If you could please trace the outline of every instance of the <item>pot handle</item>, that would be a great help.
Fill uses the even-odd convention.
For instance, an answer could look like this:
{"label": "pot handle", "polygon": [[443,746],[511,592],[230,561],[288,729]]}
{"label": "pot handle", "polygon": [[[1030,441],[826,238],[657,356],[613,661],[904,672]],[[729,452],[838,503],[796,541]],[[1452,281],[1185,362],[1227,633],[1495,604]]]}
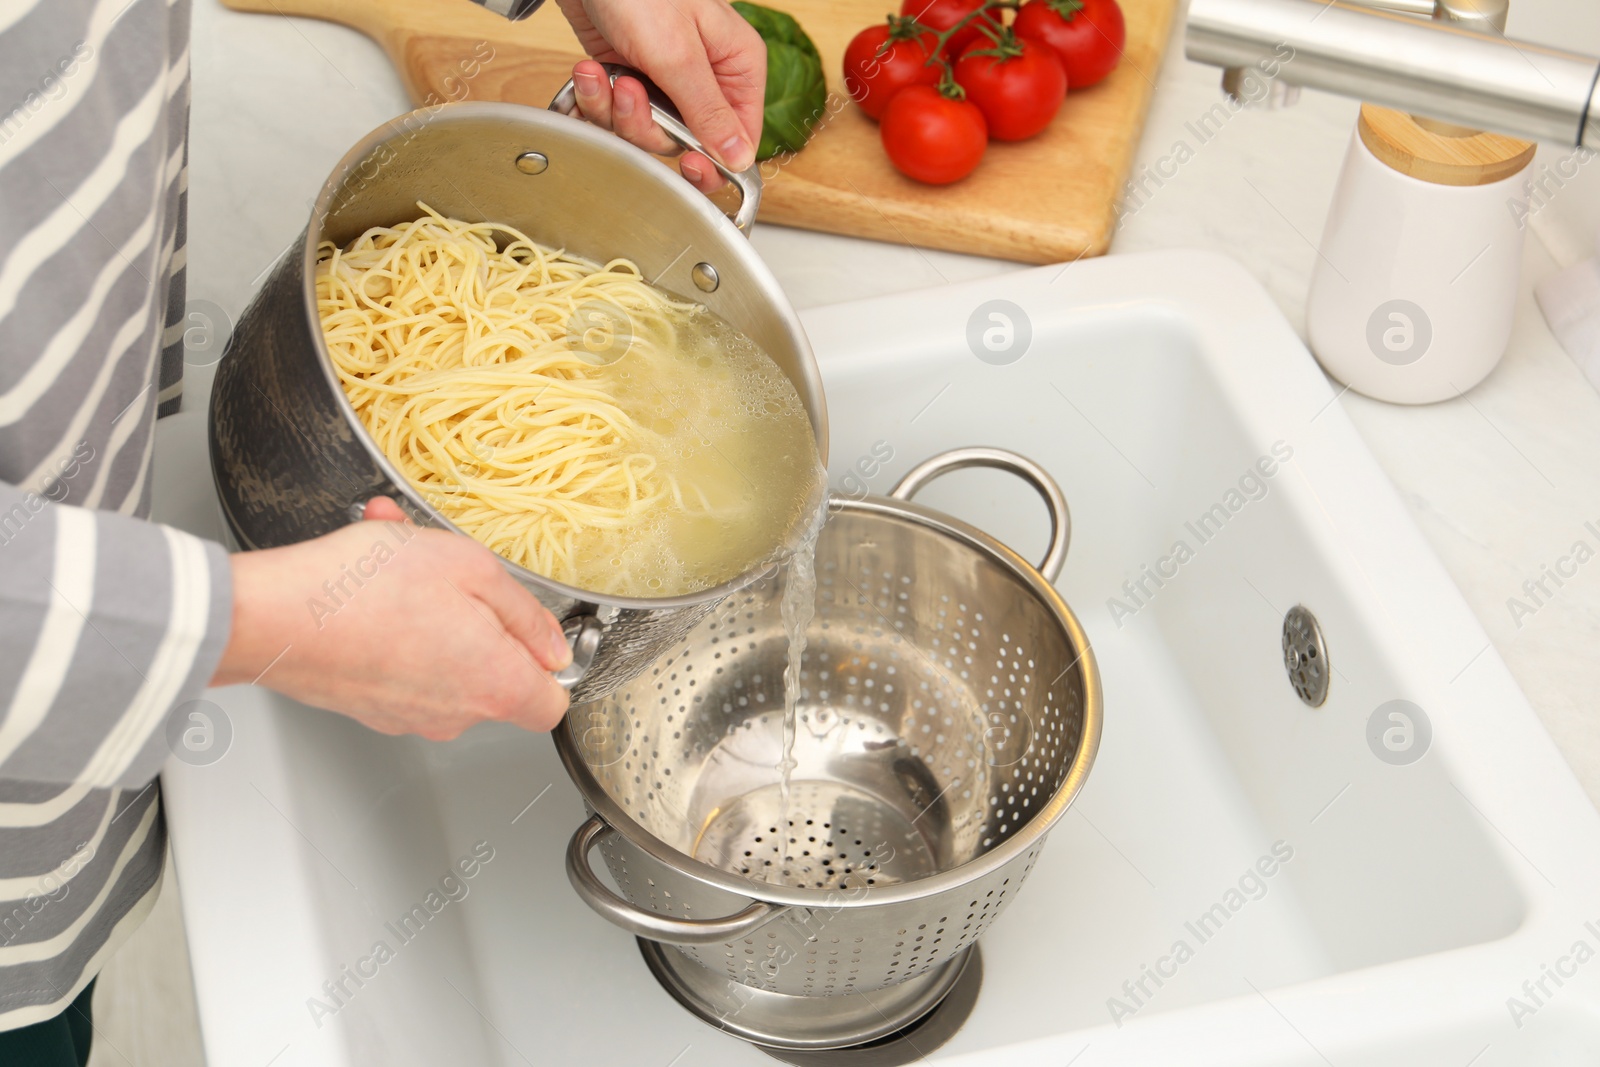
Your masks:
{"label": "pot handle", "polygon": [[948,472],[975,467],[995,468],[1015,474],[1033,486],[1044,501],[1050,515],[1051,533],[1047,553],[1037,568],[1047,581],[1053,584],[1058,578],[1065,562],[1071,535],[1071,516],[1064,494],[1053,477],[1034,461],[1012,451],[989,447],[965,447],[951,450],[929,458],[905,474],[888,494],[894,499],[908,501],[927,483]]}
{"label": "pot handle", "polygon": [[[677,108],[661,89],[640,71],[621,64],[604,63],[604,67],[612,83],[624,76],[635,78],[644,86],[651,104],[652,117],[667,136],[683,149],[700,152],[709,159],[721,175],[740,191],[741,202],[737,212],[730,217],[737,229],[748,237],[758,209],[762,193],[762,182],[757,163],[740,172],[733,172],[711,154],[685,124]],[[548,109],[564,115],[573,115],[577,110],[575,82],[569,79],[552,100]]]}
{"label": "pot handle", "polygon": [[567,619],[563,624],[563,632],[572,651],[573,658],[567,667],[553,673],[552,678],[565,689],[571,690],[584,678],[593,665],[599,650],[604,626],[595,615],[585,614]]}
{"label": "pot handle", "polygon": [[701,945],[716,944],[744,937],[789,911],[787,906],[756,901],[738,913],[724,918],[697,920],[676,918],[636,907],[606,886],[589,864],[589,851],[602,837],[617,832],[598,815],[592,815],[573,835],[566,854],[567,873],[575,891],[589,907],[615,925],[637,936],[649,940],[682,945]]}

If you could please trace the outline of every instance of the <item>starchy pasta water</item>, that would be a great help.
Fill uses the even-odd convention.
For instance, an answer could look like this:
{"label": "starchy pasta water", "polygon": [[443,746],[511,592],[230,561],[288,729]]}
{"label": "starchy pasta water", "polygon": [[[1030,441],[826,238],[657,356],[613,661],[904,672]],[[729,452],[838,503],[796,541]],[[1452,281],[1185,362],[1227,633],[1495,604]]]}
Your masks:
{"label": "starchy pasta water", "polygon": [[784,553],[786,538],[800,537],[821,504],[825,480],[807,413],[792,383],[758,345],[703,307],[655,289],[627,259],[595,264],[540,245],[508,226],[448,219],[422,205],[418,221],[370,230],[344,249],[323,243],[315,277],[320,316],[332,360],[354,409],[386,456],[445,517],[506,558],[562,583],[613,596],[663,597],[715,586]]}

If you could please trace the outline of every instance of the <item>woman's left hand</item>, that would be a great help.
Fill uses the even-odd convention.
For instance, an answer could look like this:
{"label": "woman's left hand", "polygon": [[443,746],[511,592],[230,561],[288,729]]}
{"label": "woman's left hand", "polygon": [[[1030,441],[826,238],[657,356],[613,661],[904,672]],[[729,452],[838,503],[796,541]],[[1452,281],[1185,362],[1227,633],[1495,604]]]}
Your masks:
{"label": "woman's left hand", "polygon": [[[590,122],[613,130],[636,145],[659,154],[672,154],[678,148],[653,122],[645,89],[635,78],[621,78],[612,86],[600,62],[619,63],[635,67],[650,77],[678,107],[691,131],[731,171],[743,170],[753,163],[762,125],[766,72],[766,46],[754,29],[724,0],[557,0],[591,59],[576,64],[574,78],[579,110]],[[716,190],[724,181],[710,161],[699,152],[685,152],[679,164],[683,175],[704,193]]]}

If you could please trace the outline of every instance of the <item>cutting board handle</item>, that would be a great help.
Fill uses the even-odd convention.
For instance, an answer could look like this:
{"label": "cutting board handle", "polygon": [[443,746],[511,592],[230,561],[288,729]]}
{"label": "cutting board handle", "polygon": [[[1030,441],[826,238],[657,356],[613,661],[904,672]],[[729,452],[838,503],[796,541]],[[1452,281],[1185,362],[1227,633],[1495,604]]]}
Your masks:
{"label": "cutting board handle", "polygon": [[571,28],[554,8],[518,22],[510,21],[469,0],[222,0],[224,7],[243,12],[315,18],[352,27],[382,44],[393,58],[399,59],[407,42],[414,38],[443,37],[472,38],[582,54]]}
{"label": "cutting board handle", "polygon": [[406,21],[406,9],[420,5],[417,0],[222,0],[223,6],[236,11],[254,13],[315,18],[351,26],[371,35],[375,29],[402,24]]}

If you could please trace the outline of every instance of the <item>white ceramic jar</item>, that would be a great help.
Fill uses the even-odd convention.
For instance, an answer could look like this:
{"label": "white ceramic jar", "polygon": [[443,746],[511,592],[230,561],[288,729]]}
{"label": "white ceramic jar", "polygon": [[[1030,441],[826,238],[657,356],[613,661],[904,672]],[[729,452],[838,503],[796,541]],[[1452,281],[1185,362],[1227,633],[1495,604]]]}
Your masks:
{"label": "white ceramic jar", "polygon": [[[1454,398],[1482,381],[1501,359],[1510,334],[1524,234],[1513,209],[1532,146],[1493,167],[1453,162],[1467,148],[1493,142],[1505,156],[1521,143],[1482,134],[1471,137],[1440,135],[1424,130],[1409,118],[1368,106],[1350,143],[1313,271],[1307,303],[1307,331],[1310,347],[1327,372],[1363,395],[1391,402],[1417,404]],[[1412,124],[1403,131],[1412,140],[1399,152],[1368,124],[1369,113]],[[1419,146],[1447,158],[1431,164],[1408,153]],[[1401,172],[1400,165],[1426,177]],[[1379,159],[1369,141],[1385,153]]]}

